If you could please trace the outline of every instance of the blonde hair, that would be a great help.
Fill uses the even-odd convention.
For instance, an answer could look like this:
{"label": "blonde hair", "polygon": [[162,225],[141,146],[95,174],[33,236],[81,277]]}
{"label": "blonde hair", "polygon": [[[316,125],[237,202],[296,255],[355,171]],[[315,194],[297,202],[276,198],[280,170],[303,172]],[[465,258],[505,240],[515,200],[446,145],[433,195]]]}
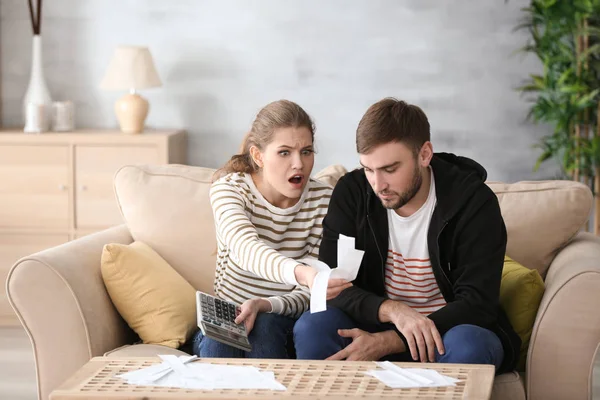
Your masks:
{"label": "blonde hair", "polygon": [[267,105],[260,110],[255,119],[250,130],[245,136],[241,145],[239,153],[234,155],[223,167],[216,171],[213,177],[213,181],[215,181],[223,176],[233,172],[238,172],[251,173],[256,172],[259,168],[254,161],[250,153],[250,148],[255,145],[261,152],[273,139],[273,134],[276,129],[292,127],[297,128],[304,127],[310,130],[313,142],[315,128],[311,117],[297,104],[291,101],[285,100],[278,100]]}

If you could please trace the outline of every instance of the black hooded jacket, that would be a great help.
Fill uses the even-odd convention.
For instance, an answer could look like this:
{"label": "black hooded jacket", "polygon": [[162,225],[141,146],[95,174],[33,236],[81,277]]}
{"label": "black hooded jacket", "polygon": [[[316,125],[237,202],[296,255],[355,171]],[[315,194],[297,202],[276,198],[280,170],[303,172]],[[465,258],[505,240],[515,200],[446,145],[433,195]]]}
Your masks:
{"label": "black hooded jacket", "polygon": [[[437,204],[431,219],[427,239],[431,264],[436,281],[447,304],[428,316],[434,323],[442,336],[452,327],[463,324],[471,324],[490,329],[500,338],[504,349],[504,361],[498,373],[512,370],[517,363],[521,342],[499,304],[499,294],[507,236],[497,197],[484,182],[487,176],[485,169],[474,160],[446,153],[435,153],[431,162],[436,189]],[[348,173],[339,180],[334,189],[327,214],[323,222],[324,230],[318,258],[332,267],[337,266],[337,241],[340,234],[356,238],[356,248],[365,251],[358,275],[352,286],[330,301],[328,305],[341,309],[358,322],[370,324],[381,324],[378,318],[379,307],[386,298],[384,278],[389,236],[387,212],[367,181],[364,170],[358,169]],[[405,337],[396,329],[397,332],[406,345]]]}

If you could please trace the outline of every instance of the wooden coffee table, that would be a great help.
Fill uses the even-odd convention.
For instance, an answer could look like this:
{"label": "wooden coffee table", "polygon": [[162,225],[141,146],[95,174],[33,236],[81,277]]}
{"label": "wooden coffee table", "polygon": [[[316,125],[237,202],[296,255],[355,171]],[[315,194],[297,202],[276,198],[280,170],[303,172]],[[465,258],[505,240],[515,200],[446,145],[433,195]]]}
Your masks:
{"label": "wooden coffee table", "polygon": [[158,358],[114,358],[97,357],[92,359],[50,395],[50,400],[99,399],[189,399],[273,399],[292,396],[296,399],[333,399],[370,398],[467,399],[490,399],[494,376],[494,365],[436,364],[394,363],[402,367],[432,368],[443,374],[461,380],[455,386],[428,388],[392,389],[370,376],[363,374],[368,370],[377,368],[373,362],[274,360],[244,359],[203,359],[196,362],[235,365],[251,365],[261,369],[273,371],[277,380],[287,387],[287,391],[253,390],[219,390],[205,391],[186,389],[130,385],[114,375],[153,365],[162,361]]}

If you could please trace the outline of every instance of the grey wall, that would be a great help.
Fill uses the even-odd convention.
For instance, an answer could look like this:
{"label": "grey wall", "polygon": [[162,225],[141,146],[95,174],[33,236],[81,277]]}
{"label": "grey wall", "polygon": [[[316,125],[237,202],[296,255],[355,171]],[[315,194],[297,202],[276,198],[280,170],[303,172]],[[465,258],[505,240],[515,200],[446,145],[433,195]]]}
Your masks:
{"label": "grey wall", "polygon": [[[487,168],[491,180],[544,179],[555,175],[555,166],[549,165],[535,175],[531,171],[538,153],[531,147],[547,129],[525,122],[528,104],[512,89],[540,67],[534,58],[510,55],[526,41],[526,32],[512,32],[527,0],[354,0],[45,0],[42,29],[46,80],[54,100],[69,99],[76,103],[77,127],[117,127],[112,104],[122,93],[100,91],[98,86],[116,44],[149,45],[164,86],[141,93],[150,100],[151,110],[147,122],[151,127],[182,127],[190,133],[189,164],[217,167],[234,152],[260,106],[283,97],[299,102],[314,118],[317,125],[317,169],[338,162],[349,168],[358,165],[353,142],[356,126],[367,107],[384,96],[395,96],[421,106],[430,117],[435,151],[449,151],[475,158]],[[31,54],[31,33],[25,0],[0,0],[0,54],[2,121],[4,126],[20,126],[21,102],[28,83]]]}

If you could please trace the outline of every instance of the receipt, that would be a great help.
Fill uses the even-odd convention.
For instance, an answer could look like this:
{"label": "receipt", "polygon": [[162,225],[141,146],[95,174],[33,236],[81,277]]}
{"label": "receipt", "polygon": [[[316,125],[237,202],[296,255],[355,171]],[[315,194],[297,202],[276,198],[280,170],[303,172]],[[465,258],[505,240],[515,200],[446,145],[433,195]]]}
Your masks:
{"label": "receipt", "polygon": [[332,269],[324,262],[314,259],[303,259],[298,261],[313,267],[319,271],[314,279],[311,291],[310,309],[311,313],[321,312],[326,310],[327,292],[328,283],[329,279],[344,279],[350,282],[355,280],[358,274],[364,253],[364,251],[355,249],[355,239],[339,234],[337,253],[338,264],[337,268]]}
{"label": "receipt", "polygon": [[264,371],[252,366],[211,364],[205,359],[199,362],[196,356],[158,355],[163,362],[152,366],[116,375],[131,385],[174,387],[203,390],[240,389],[260,389],[285,391],[286,387],[275,379],[275,374],[271,371]]}
{"label": "receipt", "polygon": [[365,374],[375,377],[383,383],[392,388],[406,388],[429,387],[456,386],[456,383],[460,382],[458,379],[441,374],[434,369],[416,368],[402,368],[388,361],[383,362],[378,362],[375,364],[384,370],[370,370],[365,372]]}

